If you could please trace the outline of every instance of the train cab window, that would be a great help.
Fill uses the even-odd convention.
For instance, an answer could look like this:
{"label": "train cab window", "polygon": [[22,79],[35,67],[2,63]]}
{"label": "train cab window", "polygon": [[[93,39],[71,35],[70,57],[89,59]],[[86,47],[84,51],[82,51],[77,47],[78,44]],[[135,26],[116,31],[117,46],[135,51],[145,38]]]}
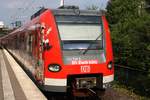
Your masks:
{"label": "train cab window", "polygon": [[102,38],[103,38],[102,34],[101,17],[99,16],[57,16],[55,17],[57,22],[57,23],[61,39],[63,45],[63,49],[65,50],[74,49],[87,49],[91,43],[92,43],[91,47],[88,49],[97,49],[97,50],[102,48]]}

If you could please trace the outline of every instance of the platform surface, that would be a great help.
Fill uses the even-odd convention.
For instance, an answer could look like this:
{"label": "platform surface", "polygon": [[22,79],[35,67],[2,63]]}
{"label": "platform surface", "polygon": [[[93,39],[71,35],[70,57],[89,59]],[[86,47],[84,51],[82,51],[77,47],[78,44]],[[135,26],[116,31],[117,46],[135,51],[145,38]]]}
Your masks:
{"label": "platform surface", "polygon": [[0,100],[47,100],[46,98],[36,86],[32,81],[22,69],[8,52],[4,49],[0,49]]}

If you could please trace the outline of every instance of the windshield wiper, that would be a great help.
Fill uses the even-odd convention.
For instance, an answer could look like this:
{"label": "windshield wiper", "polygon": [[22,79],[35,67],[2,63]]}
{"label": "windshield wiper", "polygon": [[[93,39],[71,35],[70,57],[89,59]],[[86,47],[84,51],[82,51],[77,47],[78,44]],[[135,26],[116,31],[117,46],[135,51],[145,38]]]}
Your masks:
{"label": "windshield wiper", "polygon": [[101,33],[95,40],[90,43],[86,50],[84,50],[82,54],[85,55],[83,54],[87,54],[86,53],[92,46],[102,35]]}

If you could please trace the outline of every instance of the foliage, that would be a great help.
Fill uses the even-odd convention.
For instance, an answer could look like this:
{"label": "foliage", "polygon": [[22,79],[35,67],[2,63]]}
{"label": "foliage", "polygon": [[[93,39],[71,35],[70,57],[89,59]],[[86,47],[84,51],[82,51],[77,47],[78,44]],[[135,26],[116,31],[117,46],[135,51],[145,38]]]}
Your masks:
{"label": "foliage", "polygon": [[110,24],[110,25],[112,36],[114,50],[114,54],[116,59],[116,63],[122,64],[124,65],[131,66],[149,71],[150,71],[150,14],[147,13],[144,9],[144,1],[142,0],[123,0],[125,1],[119,0],[112,0],[112,1],[108,7],[108,9],[107,18]]}
{"label": "foliage", "polygon": [[145,6],[146,10],[146,11],[150,13],[150,0],[146,0],[146,6],[145,4],[146,8]]}
{"label": "foliage", "polygon": [[118,92],[124,94],[125,95],[129,95],[127,96],[131,97],[132,100],[149,100],[150,98],[148,97],[139,95],[135,93],[133,88],[132,87],[128,87],[124,85],[120,84],[119,83],[115,81],[114,83],[116,84],[113,84],[112,88]]}

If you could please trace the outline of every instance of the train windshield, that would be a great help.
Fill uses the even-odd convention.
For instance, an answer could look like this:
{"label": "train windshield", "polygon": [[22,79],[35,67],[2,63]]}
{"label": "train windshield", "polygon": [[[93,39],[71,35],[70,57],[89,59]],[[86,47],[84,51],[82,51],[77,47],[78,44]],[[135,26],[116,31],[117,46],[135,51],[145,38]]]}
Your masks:
{"label": "train windshield", "polygon": [[[64,16],[60,15],[55,17],[58,27],[62,43],[63,49],[66,50],[72,50],[83,49],[97,50],[102,49],[102,31],[101,20],[100,16],[68,16],[70,15]],[[90,49],[89,47],[90,45]]]}

